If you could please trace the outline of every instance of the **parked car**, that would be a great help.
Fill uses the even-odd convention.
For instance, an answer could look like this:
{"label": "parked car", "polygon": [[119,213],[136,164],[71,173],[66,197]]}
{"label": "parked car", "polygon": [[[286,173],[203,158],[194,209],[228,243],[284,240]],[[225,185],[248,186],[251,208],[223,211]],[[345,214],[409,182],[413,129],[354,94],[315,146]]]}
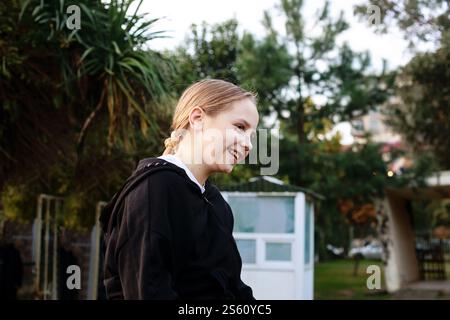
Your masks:
{"label": "parked car", "polygon": [[359,257],[361,258],[368,259],[381,260],[382,258],[383,249],[380,243],[374,242],[372,242],[364,246],[352,248],[349,252],[349,257],[351,258],[355,258]]}
{"label": "parked car", "polygon": [[344,248],[342,247],[337,247],[331,244],[327,244],[326,247],[326,248],[328,252],[332,258],[344,258]]}

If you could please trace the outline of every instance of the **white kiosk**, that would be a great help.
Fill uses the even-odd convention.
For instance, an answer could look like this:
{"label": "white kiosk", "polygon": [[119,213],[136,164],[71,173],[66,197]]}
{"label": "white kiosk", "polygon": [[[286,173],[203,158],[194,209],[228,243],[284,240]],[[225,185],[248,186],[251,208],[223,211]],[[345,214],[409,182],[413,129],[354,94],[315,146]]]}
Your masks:
{"label": "white kiosk", "polygon": [[243,261],[242,280],[251,286],[256,299],[279,299],[292,300],[296,299],[313,300],[314,258],[314,214],[313,197],[322,197],[303,188],[285,184],[281,181],[272,177],[263,176],[250,179],[248,183],[227,187],[222,194],[233,210],[234,218],[234,235]]}

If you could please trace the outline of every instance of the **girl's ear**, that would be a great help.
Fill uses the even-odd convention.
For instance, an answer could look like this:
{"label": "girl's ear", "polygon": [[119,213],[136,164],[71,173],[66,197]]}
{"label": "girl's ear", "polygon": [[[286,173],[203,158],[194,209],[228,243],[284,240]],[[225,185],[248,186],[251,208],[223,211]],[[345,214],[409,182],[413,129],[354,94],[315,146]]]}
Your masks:
{"label": "girl's ear", "polygon": [[191,111],[189,115],[189,120],[191,128],[192,128],[195,130],[201,130],[203,127],[204,116],[205,116],[203,109],[202,109],[199,107],[194,107]]}

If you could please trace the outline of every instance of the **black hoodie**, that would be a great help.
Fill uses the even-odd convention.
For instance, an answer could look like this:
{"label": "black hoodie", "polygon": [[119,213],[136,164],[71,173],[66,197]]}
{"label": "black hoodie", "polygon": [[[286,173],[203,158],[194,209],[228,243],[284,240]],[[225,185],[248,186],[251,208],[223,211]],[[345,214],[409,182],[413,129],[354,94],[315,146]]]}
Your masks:
{"label": "black hoodie", "polygon": [[184,170],[171,163],[159,158],[148,158],[140,161],[137,169],[103,210],[100,220],[103,226],[105,247],[104,282],[108,299],[254,299],[251,288],[243,283],[240,276],[242,265],[242,261],[232,234],[233,224],[232,210],[217,188],[207,179],[203,195],[198,186],[189,178]]}

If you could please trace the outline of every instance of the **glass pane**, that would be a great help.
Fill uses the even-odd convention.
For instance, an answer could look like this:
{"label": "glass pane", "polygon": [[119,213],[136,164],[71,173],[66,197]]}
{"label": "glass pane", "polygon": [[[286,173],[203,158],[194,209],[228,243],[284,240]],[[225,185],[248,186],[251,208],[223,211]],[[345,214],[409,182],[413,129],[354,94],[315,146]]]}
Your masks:
{"label": "glass pane", "polygon": [[291,244],[289,243],[267,243],[266,246],[266,260],[271,261],[291,261]]}
{"label": "glass pane", "polygon": [[312,222],[311,218],[312,212],[312,206],[310,202],[306,202],[305,207],[305,242],[304,240],[305,245],[304,250],[305,254],[304,261],[305,264],[309,264],[311,259],[311,232]]}
{"label": "glass pane", "polygon": [[244,263],[256,263],[256,241],[254,240],[236,240],[236,243],[243,262]]}
{"label": "glass pane", "polygon": [[235,217],[235,221],[234,232],[255,233],[294,233],[294,197],[266,197],[262,196],[242,197],[237,197],[229,196],[228,201]]}

